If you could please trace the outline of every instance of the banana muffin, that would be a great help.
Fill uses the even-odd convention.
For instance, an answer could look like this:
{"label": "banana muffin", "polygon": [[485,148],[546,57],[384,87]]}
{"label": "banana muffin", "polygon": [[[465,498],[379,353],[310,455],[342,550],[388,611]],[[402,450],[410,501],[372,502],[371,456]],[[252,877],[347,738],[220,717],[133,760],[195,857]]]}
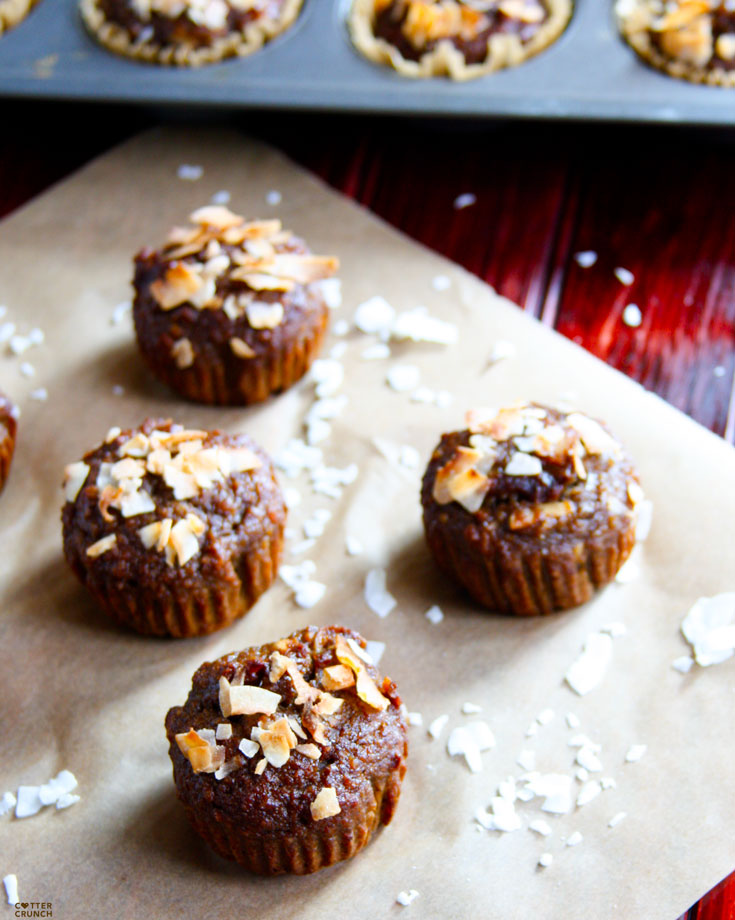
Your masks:
{"label": "banana muffin", "polygon": [[349,858],[365,846],[375,829],[392,821],[406,767],[407,729],[395,683],[379,674],[365,651],[366,643],[358,634],[341,626],[308,627],[280,641],[234,653],[202,665],[193,676],[192,689],[184,706],[172,708],[165,719],[176,789],[194,828],[220,856],[234,860],[258,875],[308,874]]}
{"label": "banana muffin", "polygon": [[73,571],[111,618],[144,634],[181,637],[200,635],[222,628],[243,615],[275,579],[282,547],[286,510],[269,456],[247,436],[186,429],[169,421],[148,419],[136,430],[111,429],[104,443],[67,467],[64,484],[66,500],[62,512],[64,553]]}
{"label": "banana muffin", "polygon": [[521,615],[543,614],[581,604],[591,598],[595,590],[610,581],[631,552],[635,541],[636,507],[644,499],[635,468],[623,449],[602,424],[578,411],[568,412],[533,403],[497,410],[474,410],[467,413],[466,429],[443,435],[429,462],[422,484],[423,521],[428,546],[441,568],[456,578],[480,604],[491,609]]}
{"label": "banana muffin", "polygon": [[728,0],[618,0],[615,10],[622,34],[631,47],[647,62],[672,76],[698,83],[735,87],[735,6]]}
{"label": "banana muffin", "polygon": [[554,42],[565,29],[572,12],[572,0],[487,0],[481,3],[464,0],[354,0],[348,20],[354,44],[368,59],[391,66],[403,75],[410,77],[428,77],[444,74],[458,81],[484,75],[504,67],[516,66]]}
{"label": "banana muffin", "polygon": [[337,258],[312,255],[302,241],[283,228],[279,220],[248,221],[220,206],[206,206],[192,213],[190,227],[174,229],[160,250],[141,250],[135,261],[133,318],[139,347],[146,364],[159,379],[189,399],[205,403],[244,404],[258,402],[290,386],[303,376],[317,355],[326,330],[329,312],[320,281],[333,275],[338,266]]}
{"label": "banana muffin", "polygon": [[15,447],[18,411],[6,396],[0,391],[0,490],[1,492],[8,478]]}
{"label": "banana muffin", "polygon": [[297,19],[303,0],[81,0],[80,11],[83,21],[94,38],[109,50],[121,55],[163,65],[199,66],[234,56],[246,56],[258,50],[262,45],[287,29]]}

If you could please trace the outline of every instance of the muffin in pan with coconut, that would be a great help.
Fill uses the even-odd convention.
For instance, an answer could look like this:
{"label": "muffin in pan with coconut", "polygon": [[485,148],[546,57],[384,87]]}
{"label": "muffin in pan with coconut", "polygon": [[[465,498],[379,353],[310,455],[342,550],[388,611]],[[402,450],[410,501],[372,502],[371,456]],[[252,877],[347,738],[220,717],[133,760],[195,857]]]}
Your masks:
{"label": "muffin in pan with coconut", "polygon": [[581,604],[590,599],[598,588],[611,581],[635,545],[636,509],[644,497],[634,466],[620,444],[601,423],[582,413],[530,403],[499,410],[481,409],[468,412],[465,429],[444,435],[434,451],[422,481],[422,498],[424,527],[429,548],[442,569],[454,576],[480,604],[494,610],[521,615],[543,614]]}
{"label": "muffin in pan with coconut", "polygon": [[298,16],[303,0],[81,0],[80,7],[81,16],[90,33],[104,46],[117,54],[163,65],[199,66],[235,56],[246,56],[256,51],[266,42],[288,29]]}
{"label": "muffin in pan with coconut", "polygon": [[188,429],[170,422],[148,419],[138,430],[111,429],[104,443],[65,469],[65,502],[62,513],[64,551],[71,568],[111,618],[144,634],[181,637],[200,635],[222,628],[243,615],[275,579],[282,548],[286,509],[270,458],[248,436]]}
{"label": "muffin in pan with coconut", "polygon": [[170,709],[165,721],[176,787],[193,827],[219,855],[236,861],[252,872],[263,875],[311,873],[351,857],[364,847],[376,829],[391,822],[397,805],[407,757],[407,727],[395,683],[379,674],[365,650],[366,642],[356,633],[341,626],[309,627],[281,640],[235,653],[202,665],[195,674],[186,704]]}
{"label": "muffin in pan with coconut", "polygon": [[291,386],[304,375],[319,351],[328,323],[328,307],[320,282],[334,275],[339,263],[335,257],[312,255],[302,240],[282,228],[279,219],[249,221],[220,206],[206,206],[192,213],[189,227],[173,229],[161,249],[140,251],[135,261],[133,314],[138,346],[148,367],[159,379],[190,400],[213,404],[248,404],[258,402]]}
{"label": "muffin in pan with coconut", "polygon": [[572,13],[572,0],[353,0],[349,16],[349,23],[353,44],[369,59],[392,67],[402,75],[417,78],[445,75],[456,80],[465,80],[482,76],[505,67],[516,66],[554,42],[565,29]]}

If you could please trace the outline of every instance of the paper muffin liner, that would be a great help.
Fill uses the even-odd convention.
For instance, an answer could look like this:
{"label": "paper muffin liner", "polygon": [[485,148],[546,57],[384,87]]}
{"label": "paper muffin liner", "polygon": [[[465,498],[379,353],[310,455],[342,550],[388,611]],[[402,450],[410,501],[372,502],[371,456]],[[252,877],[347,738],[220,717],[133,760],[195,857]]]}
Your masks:
{"label": "paper muffin liner", "polygon": [[298,16],[304,0],[287,0],[278,19],[266,19],[252,22],[242,30],[214,39],[211,44],[199,46],[183,42],[162,45],[152,41],[135,41],[124,27],[106,19],[96,0],[81,0],[79,9],[84,24],[98,42],[114,53],[144,61],[163,65],[196,67],[212,63],[234,56],[243,57],[251,54],[291,26]]}
{"label": "paper muffin liner", "polygon": [[157,593],[142,589],[130,578],[123,584],[100,568],[98,561],[90,563],[81,544],[65,537],[64,547],[67,560],[77,576],[109,616],[116,622],[145,635],[187,638],[208,634],[227,626],[244,615],[275,580],[283,544],[283,526],[264,535],[256,548],[250,549],[236,561],[239,583],[202,581],[193,588],[190,583],[168,587],[160,585]]}
{"label": "paper muffin liner", "polygon": [[328,308],[322,303],[318,309],[313,310],[291,337],[282,341],[277,349],[265,350],[252,358],[242,358],[234,354],[229,344],[193,343],[194,361],[190,367],[179,369],[170,353],[175,337],[151,342],[145,332],[145,318],[136,314],[136,331],[139,348],[146,364],[158,379],[186,398],[196,402],[220,405],[248,405],[266,400],[270,395],[282,392],[302,378],[320,352],[328,324]]}
{"label": "paper muffin liner", "polygon": [[521,616],[538,615],[577,606],[589,600],[598,589],[611,581],[630,554],[635,543],[635,522],[633,518],[608,532],[585,539],[567,540],[561,545],[545,545],[542,540],[537,547],[529,546],[520,549],[517,544],[483,530],[475,524],[446,531],[436,520],[429,525],[424,518],[427,545],[440,567],[459,581],[476,601],[489,609]]}
{"label": "paper muffin liner", "polygon": [[390,822],[398,802],[402,778],[405,773],[405,759],[407,752],[406,746],[399,767],[389,773],[380,785],[373,784],[369,800],[358,802],[345,808],[336,816],[307,825],[301,825],[296,832],[286,834],[270,833],[250,829],[246,823],[239,824],[216,809],[190,804],[183,795],[182,783],[176,785],[192,826],[208,845],[221,857],[235,861],[254,874],[268,876],[287,873],[298,875],[310,874],[352,857],[366,845],[377,828]]}

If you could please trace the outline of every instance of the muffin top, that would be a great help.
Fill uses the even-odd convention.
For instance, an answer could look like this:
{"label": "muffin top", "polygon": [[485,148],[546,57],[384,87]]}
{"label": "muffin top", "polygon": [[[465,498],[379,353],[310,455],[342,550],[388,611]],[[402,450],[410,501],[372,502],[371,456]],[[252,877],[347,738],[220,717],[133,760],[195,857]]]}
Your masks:
{"label": "muffin top", "polygon": [[454,507],[506,532],[522,537],[590,532],[613,519],[629,519],[643,496],[633,465],[618,442],[601,423],[577,411],[568,412],[531,402],[499,410],[479,409],[467,412],[467,429],[444,435],[433,455],[424,479],[423,494],[424,506]]}
{"label": "muffin top", "polygon": [[341,626],[308,627],[280,641],[235,653],[202,665],[194,675],[191,692],[184,706],[170,709],[165,722],[177,781],[184,781],[192,792],[257,831],[286,833],[306,823],[324,820],[354,806],[374,801],[373,786],[396,770],[405,754],[406,728],[396,687],[388,677],[382,679],[365,652],[366,642],[356,633]]}
{"label": "muffin top", "polygon": [[263,517],[282,522],[286,511],[269,457],[246,435],[231,435],[215,431],[188,430],[169,421],[147,419],[139,429],[111,429],[102,445],[66,467],[64,485],[66,502],[62,511],[65,539],[77,541],[86,557],[123,570],[133,568],[136,578],[153,586],[185,575],[226,576],[232,560],[258,543],[263,531]]}
{"label": "muffin top", "polygon": [[550,16],[548,0],[489,0],[481,3],[465,2],[459,0],[374,0],[374,34],[396,47],[405,59],[417,60],[435,48],[438,42],[448,40],[463,53],[467,65],[484,62],[488,55],[488,43],[492,35],[516,35],[522,43],[530,41]]}
{"label": "muffin top", "polygon": [[271,337],[292,325],[296,330],[304,313],[325,308],[319,282],[334,275],[339,265],[337,257],[312,255],[302,240],[283,228],[278,219],[249,221],[220,206],[208,206],[191,213],[189,227],[173,229],[159,250],[144,249],[136,256],[134,285],[136,290],[134,308],[137,324],[140,311],[157,314],[156,330],[164,323],[174,324],[185,333],[173,343],[172,355],[181,370],[195,363],[192,340],[227,346],[238,357],[250,359],[267,347]]}

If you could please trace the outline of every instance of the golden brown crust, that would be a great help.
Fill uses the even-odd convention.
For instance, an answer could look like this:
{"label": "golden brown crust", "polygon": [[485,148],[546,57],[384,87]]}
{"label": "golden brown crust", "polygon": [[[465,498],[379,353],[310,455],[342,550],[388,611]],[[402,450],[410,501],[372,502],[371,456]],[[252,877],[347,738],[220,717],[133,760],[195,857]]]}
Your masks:
{"label": "golden brown crust", "polygon": [[372,61],[392,67],[403,76],[414,78],[423,78],[446,75],[454,80],[462,81],[486,75],[503,68],[517,66],[549,46],[561,35],[570,20],[572,12],[572,0],[546,0],[550,15],[528,42],[522,42],[516,34],[495,34],[488,40],[487,57],[482,63],[468,65],[462,52],[449,40],[440,41],[417,61],[405,58],[396,47],[384,39],[376,36],[373,27],[377,0],[353,0],[348,19],[348,23],[353,43],[360,52]]}
{"label": "golden brown crust", "polygon": [[30,11],[36,4],[39,0],[0,0],[0,36],[5,31],[11,28],[23,20]]}
{"label": "golden brown crust", "polygon": [[[695,83],[726,87],[735,87],[735,70],[719,64],[717,59],[718,37],[713,34],[713,21],[715,10],[722,4],[708,0],[678,0],[673,4],[665,4],[660,0],[617,0],[616,13],[621,33],[628,43],[643,60],[671,76]],[[730,12],[733,22],[733,31],[720,39],[719,48],[732,61],[735,57],[735,14]]]}
{"label": "golden brown crust", "polygon": [[286,0],[281,16],[277,20],[265,18],[255,20],[242,30],[216,39],[209,45],[196,47],[192,44],[178,43],[162,45],[154,41],[134,41],[126,29],[106,19],[97,0],[81,0],[79,8],[81,16],[88,30],[102,45],[117,54],[139,60],[163,65],[196,67],[216,62],[234,56],[241,57],[248,56],[291,26],[298,16],[304,0]]}

